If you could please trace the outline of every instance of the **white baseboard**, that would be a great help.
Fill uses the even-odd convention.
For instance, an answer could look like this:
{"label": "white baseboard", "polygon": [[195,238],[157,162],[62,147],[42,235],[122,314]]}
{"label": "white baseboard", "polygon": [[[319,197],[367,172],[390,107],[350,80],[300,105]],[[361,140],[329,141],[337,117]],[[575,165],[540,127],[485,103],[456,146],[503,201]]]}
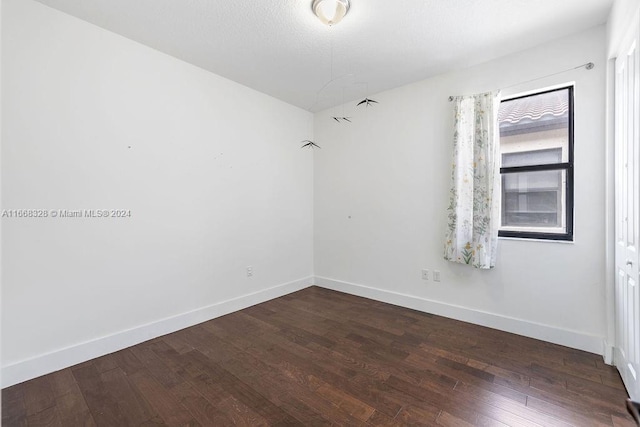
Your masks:
{"label": "white baseboard", "polygon": [[603,355],[604,363],[608,365],[614,365],[614,346],[612,346],[606,339],[604,340],[603,341]]}
{"label": "white baseboard", "polygon": [[166,334],[170,333],[258,304],[305,288],[311,285],[313,277],[305,278],[241,296],[133,328],[113,334],[61,349],[2,367],[1,382],[3,388],[72,366],[79,363],[117,351]]}
{"label": "white baseboard", "polygon": [[312,284],[321,287],[459,320],[476,324],[603,355],[606,363],[610,363],[612,348],[601,337],[481,311],[413,296],[327,278],[315,276],[305,278],[214,304],[127,330],[48,353],[2,367],[1,377],[1,387],[3,388],[135,345],[145,341],[195,325],[308,287]]}
{"label": "white baseboard", "polygon": [[484,326],[577,349],[597,354],[603,355],[603,347],[604,337],[555,327],[492,313],[480,311],[464,307],[426,299],[411,295],[403,294],[352,283],[316,276],[314,280],[315,285],[321,287],[359,296],[416,310]]}

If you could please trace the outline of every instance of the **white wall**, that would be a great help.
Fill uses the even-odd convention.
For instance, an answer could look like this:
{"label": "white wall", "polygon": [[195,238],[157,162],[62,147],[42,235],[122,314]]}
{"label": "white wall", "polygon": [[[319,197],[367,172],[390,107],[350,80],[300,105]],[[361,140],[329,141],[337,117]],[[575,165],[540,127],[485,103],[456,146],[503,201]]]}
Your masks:
{"label": "white wall", "polygon": [[[342,106],[315,115],[315,139],[323,147],[314,155],[315,238],[314,245],[316,282],[321,285],[482,324],[600,353],[605,332],[604,246],[605,242],[604,173],[606,34],[604,26],[494,61],[370,96],[380,103],[367,108],[350,103],[344,107],[344,114],[352,116],[353,124],[337,124],[329,118],[337,112],[342,115]],[[562,243],[500,239],[497,267],[489,272],[443,261],[443,245],[448,198],[452,144],[452,105],[447,99],[449,95],[471,94],[506,87],[587,63],[595,62],[595,69],[588,71],[583,68],[503,90],[504,96],[535,89],[575,81],[575,243]],[[441,271],[442,282],[421,280],[421,268]]]}
{"label": "white wall", "polygon": [[[2,361],[4,386],[165,333],[308,285],[312,274],[313,152],[300,149],[299,141],[313,136],[313,118],[311,114],[32,1],[2,0],[2,209],[130,209],[131,219],[2,219]],[[246,278],[245,267],[251,265],[255,276]]]}
{"label": "white wall", "polygon": [[[1,264],[2,256],[2,233],[3,225],[0,219],[0,333],[2,329],[2,314],[1,316],[2,308],[2,262]],[[0,65],[0,145],[1,147],[2,133],[2,122],[3,118],[2,113],[2,104],[1,100],[3,99],[2,92],[2,68]],[[0,0],[0,63],[2,56],[2,16],[3,2]],[[2,175],[0,171],[0,209],[1,207],[1,189]],[[2,340],[0,336],[0,361],[1,363],[2,345]],[[0,388],[2,384],[2,371],[0,368]],[[0,148],[0,164],[1,166],[2,151]],[[0,414],[1,416],[1,409]]]}
{"label": "white wall", "polygon": [[607,24],[607,51],[610,57],[615,56],[617,52],[616,51],[625,35],[624,33],[629,27],[636,14],[640,8],[640,0],[614,0],[613,4]]}

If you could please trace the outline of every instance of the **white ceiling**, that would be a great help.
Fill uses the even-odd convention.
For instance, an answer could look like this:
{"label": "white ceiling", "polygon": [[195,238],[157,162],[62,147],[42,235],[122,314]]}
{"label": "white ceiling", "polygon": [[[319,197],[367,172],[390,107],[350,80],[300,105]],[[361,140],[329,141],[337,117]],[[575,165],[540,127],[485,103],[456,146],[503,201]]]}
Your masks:
{"label": "white ceiling", "polygon": [[606,21],[613,0],[351,0],[351,10],[341,23],[331,28],[323,25],[313,14],[308,0],[37,0],[45,4],[257,90],[308,110],[316,111],[445,72],[483,62],[601,24]]}

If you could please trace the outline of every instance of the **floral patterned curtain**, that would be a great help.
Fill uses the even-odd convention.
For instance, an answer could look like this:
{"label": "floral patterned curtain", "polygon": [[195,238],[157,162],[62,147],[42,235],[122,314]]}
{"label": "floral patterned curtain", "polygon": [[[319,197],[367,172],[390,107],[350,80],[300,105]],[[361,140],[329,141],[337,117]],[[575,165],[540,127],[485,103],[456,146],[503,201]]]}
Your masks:
{"label": "floral patterned curtain", "polygon": [[471,265],[477,268],[486,269],[495,267],[500,209],[500,162],[498,114],[499,98],[496,92],[454,98],[455,119],[453,163],[445,249],[445,260]]}

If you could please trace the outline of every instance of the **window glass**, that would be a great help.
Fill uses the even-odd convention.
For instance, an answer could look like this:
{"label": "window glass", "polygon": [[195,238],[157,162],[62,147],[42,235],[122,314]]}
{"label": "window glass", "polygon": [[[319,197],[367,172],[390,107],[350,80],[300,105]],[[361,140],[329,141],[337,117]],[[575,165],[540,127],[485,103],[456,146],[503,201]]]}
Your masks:
{"label": "window glass", "polygon": [[523,151],[511,153],[506,153],[502,155],[502,167],[509,167],[526,166],[538,164],[547,164],[560,163],[562,160],[562,148],[551,148],[551,149],[528,151]]}
{"label": "window glass", "polygon": [[501,221],[500,236],[567,240],[573,240],[573,143],[572,139],[573,101],[573,88],[569,87],[502,101],[499,112],[502,186]]}
{"label": "window glass", "polygon": [[564,191],[566,179],[566,172],[557,170],[545,171],[513,173],[503,175],[503,181],[502,226],[511,227],[523,227],[530,228],[535,227],[556,228],[559,232],[564,225],[563,216],[565,195]]}

